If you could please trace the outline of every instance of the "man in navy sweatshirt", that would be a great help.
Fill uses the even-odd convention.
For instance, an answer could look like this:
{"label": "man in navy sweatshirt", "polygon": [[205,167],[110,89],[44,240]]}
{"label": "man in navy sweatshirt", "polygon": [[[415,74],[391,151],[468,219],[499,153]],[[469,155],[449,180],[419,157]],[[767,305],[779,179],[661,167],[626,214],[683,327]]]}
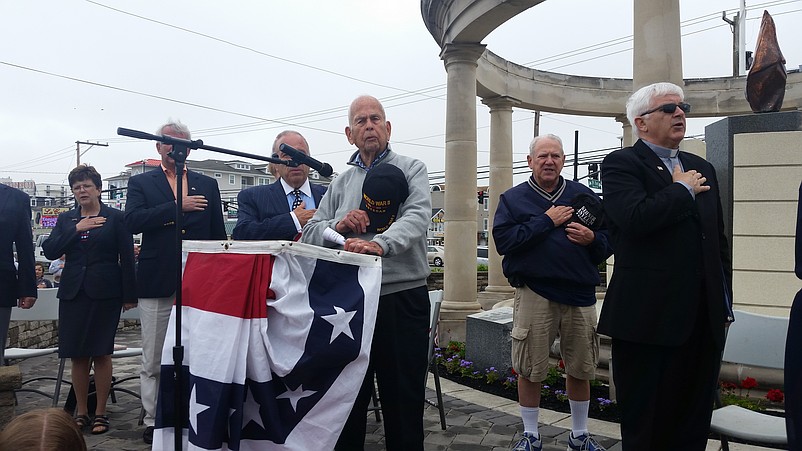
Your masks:
{"label": "man in navy sweatshirt", "polygon": [[589,380],[594,379],[598,356],[598,337],[595,331],[597,321],[595,287],[600,284],[598,266],[612,254],[606,230],[602,224],[602,211],[600,199],[586,186],[565,179],[560,175],[565,159],[561,138],[550,134],[536,137],[532,140],[527,160],[533,174],[528,180],[501,194],[494,219],[493,234],[498,253],[504,256],[502,263],[504,274],[515,288],[512,339],[512,365],[518,376],[518,391],[524,430],[522,438],[513,449],[525,451],[541,451],[542,445],[538,430],[538,422],[541,385],[548,372],[549,350],[559,331],[561,352],[567,373],[566,385],[572,417],[572,431],[568,441],[569,450],[604,450],[589,434],[587,425],[590,394]]}

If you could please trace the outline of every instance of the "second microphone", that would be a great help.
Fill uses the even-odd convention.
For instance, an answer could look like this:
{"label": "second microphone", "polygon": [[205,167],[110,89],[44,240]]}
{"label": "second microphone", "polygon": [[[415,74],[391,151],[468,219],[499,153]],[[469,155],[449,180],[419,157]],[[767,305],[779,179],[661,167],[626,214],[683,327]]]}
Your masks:
{"label": "second microphone", "polygon": [[279,150],[290,157],[295,162],[299,164],[303,164],[317,171],[321,176],[330,177],[333,172],[333,168],[327,163],[322,162],[309,156],[302,152],[284,143],[279,146]]}

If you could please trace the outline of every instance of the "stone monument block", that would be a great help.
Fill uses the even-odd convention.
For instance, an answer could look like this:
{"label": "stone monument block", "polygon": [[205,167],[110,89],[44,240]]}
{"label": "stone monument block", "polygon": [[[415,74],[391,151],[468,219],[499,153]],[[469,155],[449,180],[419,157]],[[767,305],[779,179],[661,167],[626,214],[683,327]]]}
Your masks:
{"label": "stone monument block", "polygon": [[513,325],[513,307],[502,307],[466,316],[466,359],[474,363],[474,368],[483,371],[490,367],[494,367],[503,374],[511,368],[511,332]]}
{"label": "stone monument block", "polygon": [[[802,130],[802,111],[784,111],[782,112],[743,115],[727,117],[709,125],[705,128],[706,158],[715,168],[719,184],[725,227],[725,233],[732,249],[734,183],[733,179],[735,154],[734,136],[738,134],[767,133]],[[765,145],[752,150],[761,157],[774,153],[775,149],[769,145]]]}

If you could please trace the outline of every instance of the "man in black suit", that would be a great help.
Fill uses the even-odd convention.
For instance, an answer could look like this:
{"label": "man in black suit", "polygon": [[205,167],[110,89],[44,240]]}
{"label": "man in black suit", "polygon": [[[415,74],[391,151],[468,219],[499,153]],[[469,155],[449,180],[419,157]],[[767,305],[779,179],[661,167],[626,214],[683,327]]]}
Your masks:
{"label": "man in black suit", "polygon": [[[33,241],[32,237],[30,199],[28,195],[21,191],[0,183],[0,365],[4,359],[4,354],[12,307],[17,306],[26,309],[30,308],[34,305],[37,295]],[[15,267],[14,252],[15,245],[19,267]]]}
{"label": "man in black suit", "polygon": [[[310,183],[308,179],[309,167],[305,165],[294,167],[279,164],[274,166],[279,178],[274,184],[251,187],[238,193],[238,219],[232,234],[234,240],[294,240],[303,227],[314,214],[317,206],[326,190],[324,186]],[[280,133],[274,141],[272,148],[272,157],[290,161],[289,157],[278,148],[285,143],[309,156],[309,146],[304,137],[296,131],[287,130]]]}
{"label": "man in black suit", "polygon": [[669,83],[657,83],[640,89],[627,101],[627,115],[634,132],[640,138],[633,146],[610,153],[601,164],[605,211],[615,253],[615,266],[603,305],[597,332],[612,337],[613,376],[622,413],[621,430],[624,450],[705,450],[721,353],[724,343],[724,328],[730,310],[731,270],[728,245],[725,236],[716,174],[712,166],[700,157],[677,150],[686,130],[686,113],[690,111],[680,87]]}
{"label": "man in black suit", "polygon": [[[146,428],[143,438],[147,444],[152,442],[160,375],[161,354],[172,306],[175,299],[177,266],[177,250],[175,246],[176,192],[177,185],[175,161],[168,154],[173,150],[171,145],[157,143],[156,147],[161,157],[161,168],[131,177],[129,181],[125,215],[126,225],[133,234],[142,233],[142,242],[137,268],[137,285],[142,333],[142,368],[140,374],[142,404],[146,414],[144,420]],[[214,179],[184,168],[182,197],[183,224],[182,233],[184,240],[227,240],[223,221],[221,201],[218,185]],[[179,121],[167,123],[158,129],[157,134],[186,139],[191,139],[190,130]]]}

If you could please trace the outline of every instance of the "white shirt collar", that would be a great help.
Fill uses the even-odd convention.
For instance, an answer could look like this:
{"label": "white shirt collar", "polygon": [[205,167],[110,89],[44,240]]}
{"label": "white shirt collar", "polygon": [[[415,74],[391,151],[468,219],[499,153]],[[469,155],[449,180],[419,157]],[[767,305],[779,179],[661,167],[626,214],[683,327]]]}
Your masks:
{"label": "white shirt collar", "polygon": [[[312,198],[311,189],[308,178],[304,182],[304,183],[299,189],[302,193],[308,197]],[[282,179],[279,180],[283,188],[286,196],[295,190],[290,186]]]}

